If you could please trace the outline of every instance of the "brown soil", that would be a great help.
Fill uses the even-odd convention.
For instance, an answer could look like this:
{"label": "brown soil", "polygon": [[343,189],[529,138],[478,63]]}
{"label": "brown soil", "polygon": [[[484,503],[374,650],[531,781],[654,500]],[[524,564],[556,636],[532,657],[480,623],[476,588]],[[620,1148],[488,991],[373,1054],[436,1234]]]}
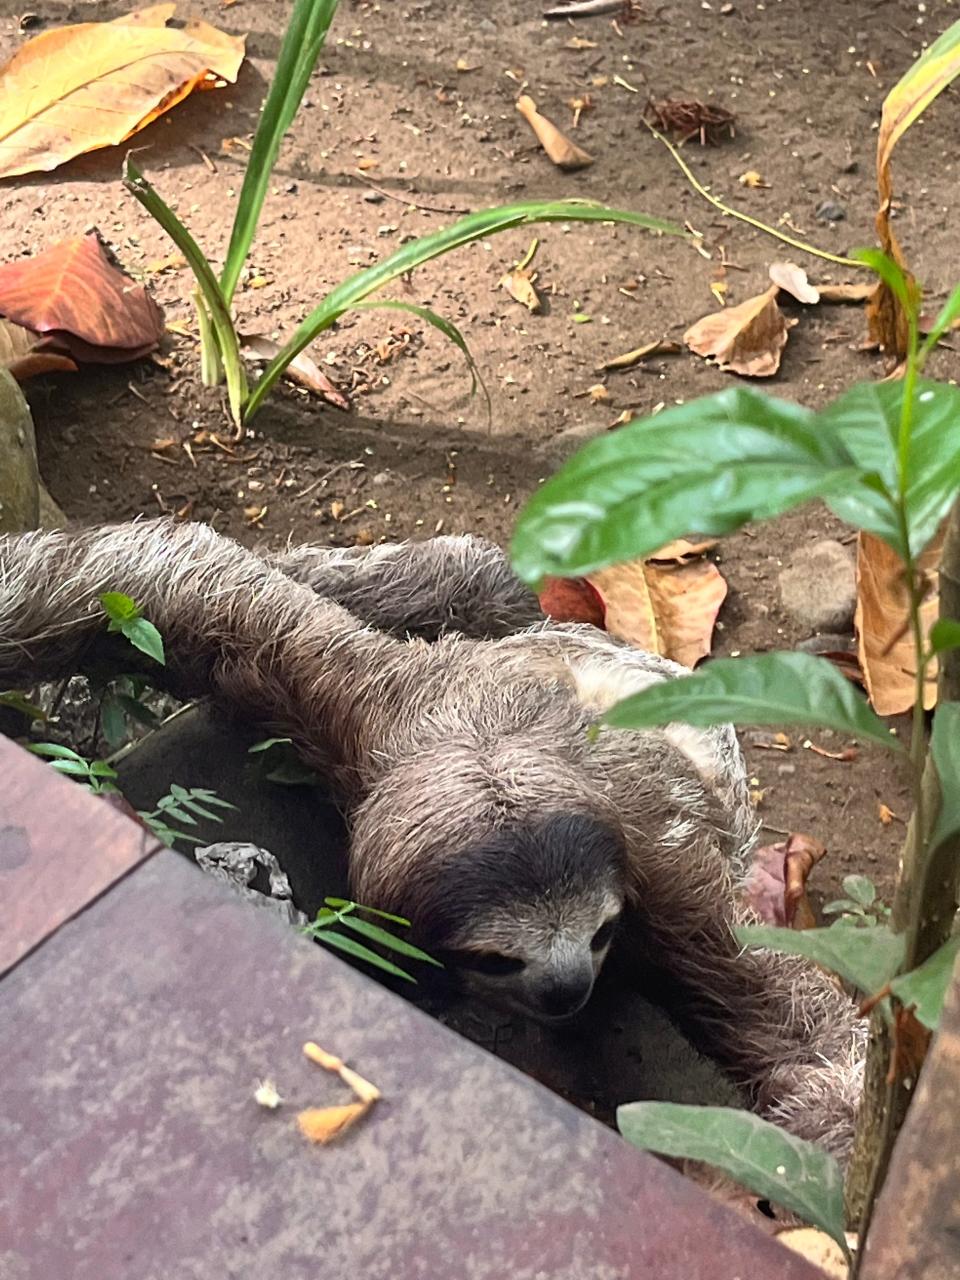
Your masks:
{"label": "brown soil", "polygon": [[[523,500],[566,452],[629,409],[641,412],[729,385],[730,378],[686,352],[599,379],[595,366],[608,357],[664,335],[678,340],[689,323],[717,307],[710,290],[721,248],[730,262],[728,301],[738,302],[765,287],[768,263],[796,254],[722,215],[697,196],[639,120],[647,94],[713,99],[737,113],[736,139],[684,150],[699,178],[740,208],[840,253],[872,238],[874,129],[883,95],[922,44],[941,29],[913,0],[836,0],[811,21],[810,6],[742,0],[723,14],[718,0],[645,1],[638,18],[542,24],[539,1],[344,0],[323,63],[282,153],[239,304],[245,331],[287,335],[325,290],[409,237],[436,229],[461,211],[524,198],[578,195],[687,222],[703,233],[712,262],[685,243],[626,228],[542,227],[536,264],[547,303],[532,317],[497,288],[498,278],[531,243],[529,229],[485,242],[424,268],[395,295],[434,306],[461,325],[493,395],[492,426],[456,351],[435,331],[390,311],[350,318],[316,344],[317,359],[354,401],[346,416],[287,386],[272,399],[232,455],[206,441],[185,452],[198,430],[228,438],[220,395],[199,386],[188,272],[162,264],[173,248],[119,184],[120,152],[95,152],[60,170],[0,186],[4,258],[25,255],[95,224],[128,270],[146,275],[174,330],[154,362],[29,383],[47,483],[69,515],[83,522],[179,510],[250,542],[308,539],[347,543],[470,530],[506,541]],[[248,61],[235,88],[194,96],[138,136],[139,162],[215,261],[223,254],[251,135],[291,5],[197,0],[184,8],[248,37]],[[789,754],[748,747],[772,841],[778,829],[812,831],[831,848],[813,883],[832,897],[843,873],[865,870],[889,895],[903,826],[878,820],[880,801],[901,815],[909,808],[902,776],[872,749],[847,764],[805,750],[799,733]],[[846,530],[820,510],[807,510],[727,539],[716,556],[730,583],[716,653],[789,647],[805,638],[779,611],[777,567],[798,544]],[[943,295],[958,257],[958,231],[946,215],[955,183],[951,128],[957,100],[948,94],[897,154],[900,234],[933,295]],[[799,319],[771,390],[815,407],[856,379],[880,375],[876,359],[856,350],[864,325],[856,308],[790,306]],[[579,175],[561,175],[540,153],[513,105],[523,81],[546,113],[569,127],[569,98],[591,94],[577,136],[597,162]],[[47,0],[38,8],[44,23],[107,19],[129,5]],[[9,55],[26,37],[8,0],[0,0],[0,54]],[[815,280],[854,278],[829,262],[805,258]],[[814,212],[823,199],[841,204],[846,220],[821,225]],[[769,187],[748,190],[736,180],[747,169],[759,170]],[[584,392],[600,379],[608,398],[595,403]],[[829,734],[813,733],[817,746],[844,746]],[[933,371],[947,375],[952,354],[944,352]],[[592,323],[572,321],[577,305]],[[592,44],[571,50],[573,35]]]}

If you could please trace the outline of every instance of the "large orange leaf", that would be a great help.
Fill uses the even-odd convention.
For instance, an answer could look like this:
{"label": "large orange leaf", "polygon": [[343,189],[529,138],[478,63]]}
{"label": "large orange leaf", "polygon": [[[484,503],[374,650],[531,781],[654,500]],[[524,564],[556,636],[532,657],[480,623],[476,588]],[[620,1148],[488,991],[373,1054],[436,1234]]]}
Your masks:
{"label": "large orange leaf", "polygon": [[226,34],[199,20],[178,28],[165,25],[177,9],[175,3],[158,4],[110,22],[81,24],[47,30],[25,44],[0,70],[0,177],[50,170],[83,153],[122,142],[199,87],[212,87],[218,81],[235,81],[244,56],[244,39]]}
{"label": "large orange leaf", "polygon": [[156,347],[163,330],[162,312],[146,291],[111,263],[95,232],[60,242],[35,257],[0,265],[0,316],[39,334],[57,334],[59,343],[81,360],[108,362],[131,359]]}
{"label": "large orange leaf", "polygon": [[[888,94],[883,105],[877,146],[877,178],[879,203],[876,225],[881,246],[909,276],[903,254],[890,222],[893,199],[893,186],[890,163],[894,148],[907,129],[960,72],[960,20],[953,23],[909,69]],[[907,319],[898,300],[886,284],[880,283],[868,304],[867,314],[870,336],[894,362],[901,362],[907,354],[908,336]]]}
{"label": "large orange leaf", "polygon": [[[902,560],[884,541],[870,534],[860,533],[858,543],[857,559],[858,599],[855,620],[858,642],[858,653],[868,695],[876,711],[882,715],[895,715],[909,710],[915,703],[916,662],[913,639],[909,625],[909,601]],[[921,607],[924,637],[938,616],[937,571],[943,543],[942,530],[920,556],[918,568],[927,577],[930,588]],[[928,666],[924,692],[924,705],[928,710],[936,704],[937,665],[934,660]]]}
{"label": "large orange leaf", "polygon": [[0,317],[0,368],[7,369],[19,383],[32,376],[52,371],[76,371],[77,367],[73,360],[55,347],[51,340]]}

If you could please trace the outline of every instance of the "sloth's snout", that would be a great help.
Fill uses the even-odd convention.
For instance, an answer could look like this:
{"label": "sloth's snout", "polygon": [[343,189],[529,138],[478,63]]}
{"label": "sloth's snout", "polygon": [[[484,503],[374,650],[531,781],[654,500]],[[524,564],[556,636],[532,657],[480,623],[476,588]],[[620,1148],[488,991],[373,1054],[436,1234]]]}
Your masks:
{"label": "sloth's snout", "polygon": [[536,996],[538,1006],[543,1016],[551,1020],[560,1020],[572,1017],[584,1007],[592,992],[594,977],[592,967],[588,967],[553,975],[544,981],[537,991]]}

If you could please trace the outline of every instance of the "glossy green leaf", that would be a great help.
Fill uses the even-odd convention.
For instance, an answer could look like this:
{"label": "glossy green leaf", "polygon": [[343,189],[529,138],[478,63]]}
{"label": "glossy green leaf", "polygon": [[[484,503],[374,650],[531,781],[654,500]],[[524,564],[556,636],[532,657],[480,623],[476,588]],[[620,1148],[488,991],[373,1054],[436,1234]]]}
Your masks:
{"label": "glossy green leaf", "polygon": [[853,250],[849,257],[870,267],[896,296],[905,311],[915,310],[917,298],[904,272],[892,257],[874,246]]}
{"label": "glossy green leaf", "polygon": [[840,913],[851,913],[858,914],[862,913],[862,907],[856,902],[851,899],[845,898],[830,901],[824,904],[821,909],[822,915],[832,915]]}
{"label": "glossy green leaf", "polygon": [[845,892],[858,904],[865,907],[872,905],[876,898],[876,888],[872,881],[864,875],[855,874],[844,877],[842,881],[842,886]]}
{"label": "glossy green leaf", "polygon": [[134,620],[140,616],[140,611],[134,600],[125,594],[117,592],[106,592],[99,597],[101,605],[107,615],[116,626],[114,629],[118,629],[121,624]]}
{"label": "glossy green leaf", "polygon": [[[903,557],[904,547],[898,517],[890,498],[899,490],[898,439],[906,382],[900,381],[856,385],[816,416],[819,425],[865,474],[862,481],[847,491],[835,491],[824,496],[828,505],[841,518],[882,538]],[[935,534],[960,487],[960,388],[918,379],[905,495],[912,553],[918,555]]]}
{"label": "glossy green leaf", "polygon": [[960,648],[960,620],[939,618],[930,629],[929,638],[931,650],[935,654],[958,648]]}
{"label": "glossy green leaf", "polygon": [[100,709],[100,726],[107,743],[110,747],[115,749],[123,743],[127,735],[127,728],[126,715],[118,694],[107,693],[102,701]]}
{"label": "glossy green leaf", "polygon": [[756,1195],[771,1200],[825,1231],[848,1253],[845,1232],[842,1171],[836,1161],[816,1145],[796,1137],[752,1113],[724,1107],[684,1105],[666,1102],[638,1102],[617,1107],[617,1124],[622,1135],[635,1146],[665,1156],[702,1161],[725,1172]]}
{"label": "glossy green leaf", "polygon": [[605,723],[620,728],[649,728],[677,722],[702,727],[729,722],[752,725],[818,725],[879,742],[889,749],[903,750],[900,744],[849,681],[828,660],[801,653],[769,653],[749,658],[713,660],[689,675],[659,682],[615,705],[603,718]]}
{"label": "glossy green leaf", "polygon": [[383,971],[413,983],[417,982],[412,976],[399,967],[364,945],[349,937],[325,929],[321,929],[312,934],[320,943],[342,951]]}
{"label": "glossy green leaf", "polygon": [[736,387],[667,410],[591,441],[536,492],[523,511],[510,549],[514,568],[522,580],[535,585],[546,576],[584,575],[607,564],[643,557],[676,537],[692,533],[725,535],[749,521],[775,515],[815,497],[851,487],[858,479],[858,468],[807,409],[745,388]]}
{"label": "glossy green leaf", "polygon": [[68,747],[53,743],[32,743],[27,745],[27,751],[42,757],[76,761],[80,761],[86,766],[87,762],[79,753]]}
{"label": "glossy green leaf", "polygon": [[120,629],[127,640],[136,648],[149,656],[162,665],[165,661],[163,641],[161,636],[154,624],[143,618],[139,618],[122,623]]}
{"label": "glossy green leaf", "polygon": [[444,967],[438,961],[416,946],[400,938],[379,926],[358,918],[354,913],[341,916],[341,924],[386,948],[408,957],[440,967]]}
{"label": "glossy green leaf", "polygon": [[757,925],[743,926],[736,930],[738,939],[747,947],[760,947],[781,953],[804,956],[852,983],[867,996],[877,993],[894,977],[903,962],[905,949],[903,937],[882,926],[866,929],[850,926],[839,928],[836,924],[828,928],[801,930]]}
{"label": "glossy green leaf", "polygon": [[86,761],[64,759],[53,759],[49,762],[52,768],[61,773],[71,776],[89,778],[90,776],[90,768]]}
{"label": "glossy green leaf", "polygon": [[630,224],[663,234],[686,235],[676,224],[629,211],[617,210],[588,201],[572,200],[528,202],[485,210],[468,215],[450,226],[406,244],[382,261],[353,275],[329,293],[323,301],[302,323],[289,341],[267,366],[251,393],[246,409],[246,421],[252,418],[275,383],[292,360],[342,315],[373,293],[425,263],[458,248],[510,228],[541,222],[617,222]]}
{"label": "glossy green leaf", "polygon": [[945,305],[935,319],[920,352],[921,360],[925,360],[928,353],[936,344],[947,330],[951,328],[960,317],[960,285],[957,285],[949,297]]}
{"label": "glossy green leaf", "polygon": [[930,840],[931,848],[955,837],[960,830],[960,703],[941,703],[935,712],[931,736],[930,751],[939,782],[940,798],[940,809]]}
{"label": "glossy green leaf", "polygon": [[952,978],[960,945],[960,937],[953,937],[936,951],[925,963],[916,969],[891,981],[891,990],[906,1007],[914,1007],[915,1016],[927,1029],[936,1030],[939,1024],[943,1006]]}
{"label": "glossy green leaf", "polygon": [[343,909],[349,908],[362,911],[390,921],[404,927],[409,927],[411,923],[409,919],[375,908],[335,897],[325,897],[324,901],[328,906]]}

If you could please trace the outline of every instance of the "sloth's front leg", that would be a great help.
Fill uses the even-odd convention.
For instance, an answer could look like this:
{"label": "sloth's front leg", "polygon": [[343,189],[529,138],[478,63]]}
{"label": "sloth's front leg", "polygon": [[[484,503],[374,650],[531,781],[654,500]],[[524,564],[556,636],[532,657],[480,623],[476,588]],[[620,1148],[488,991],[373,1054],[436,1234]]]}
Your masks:
{"label": "sloth's front leg", "polygon": [[850,1000],[827,975],[805,959],[761,951],[743,951],[733,929],[749,920],[725,861],[707,837],[699,846],[665,858],[655,852],[634,861],[636,873],[635,910],[626,930],[625,945],[641,948],[663,984],[658,995],[698,1047],[718,1062],[747,1092],[756,1111],[802,1138],[816,1141],[842,1161],[849,1157],[861,1087],[867,1028]]}
{"label": "sloth's front leg", "polygon": [[398,636],[416,636],[430,641],[450,630],[478,640],[509,635],[544,619],[535,595],[519,582],[501,548],[481,538],[467,535],[438,537],[419,543],[386,544],[369,548],[331,548],[307,544],[267,558],[268,562],[299,583],[346,608],[363,623]]}

